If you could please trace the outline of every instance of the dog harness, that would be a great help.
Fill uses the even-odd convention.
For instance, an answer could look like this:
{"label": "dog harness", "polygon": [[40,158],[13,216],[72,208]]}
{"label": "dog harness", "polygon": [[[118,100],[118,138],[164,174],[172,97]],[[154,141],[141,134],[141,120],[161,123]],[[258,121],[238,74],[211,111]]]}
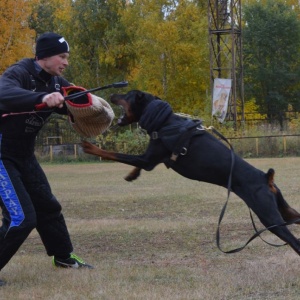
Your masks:
{"label": "dog harness", "polygon": [[168,162],[165,162],[166,166],[169,167],[176,162],[180,155],[186,155],[192,137],[196,135],[203,134],[205,130],[201,124],[201,120],[193,120],[180,116],[174,114],[171,107],[167,102],[159,100],[154,100],[148,104],[147,109],[142,116],[139,122],[139,125],[146,130],[152,140],[160,139],[167,149],[169,149],[172,153]]}
{"label": "dog harness", "polygon": [[168,161],[165,163],[168,168],[172,166],[177,160],[180,155],[183,156],[187,154],[189,145],[192,137],[203,134],[205,130],[202,124],[201,120],[194,120],[186,119],[175,115],[176,120],[178,117],[178,125],[176,126],[165,127],[158,131],[154,131],[150,136],[152,140],[156,140],[156,139],[160,138],[167,147],[172,149],[172,153]]}

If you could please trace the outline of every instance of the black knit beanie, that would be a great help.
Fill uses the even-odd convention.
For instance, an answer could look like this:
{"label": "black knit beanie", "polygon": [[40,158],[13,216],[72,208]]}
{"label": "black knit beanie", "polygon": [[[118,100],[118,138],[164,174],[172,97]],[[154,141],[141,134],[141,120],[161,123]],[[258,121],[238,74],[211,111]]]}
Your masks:
{"label": "black knit beanie", "polygon": [[35,56],[39,59],[46,58],[44,57],[49,57],[63,53],[69,53],[69,46],[66,40],[61,36],[55,33],[49,32],[48,32],[39,36],[36,43],[36,52]]}

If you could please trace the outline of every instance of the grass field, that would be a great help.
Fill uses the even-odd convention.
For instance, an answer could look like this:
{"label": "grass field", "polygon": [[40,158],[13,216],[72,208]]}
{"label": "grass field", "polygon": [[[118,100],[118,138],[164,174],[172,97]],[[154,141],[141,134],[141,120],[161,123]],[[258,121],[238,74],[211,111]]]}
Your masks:
{"label": "grass field", "polygon": [[[65,270],[52,267],[50,258],[46,255],[42,244],[36,231],[32,233],[15,256],[1,272],[0,277],[9,283],[0,289],[0,300],[62,299],[92,299],[119,300],[152,299],[181,300],[200,299],[208,300],[235,299],[299,299],[300,283],[300,257],[288,246],[276,248],[268,245],[258,238],[240,252],[235,254],[224,254],[216,247],[215,234],[220,212],[226,200],[227,190],[219,187],[186,179],[161,165],[151,172],[144,172],[136,182],[128,183],[123,178],[132,167],[116,163],[100,163],[96,164],[43,165],[54,193],[60,201],[73,242],[76,254],[95,266],[95,270]],[[221,229],[221,239],[223,250],[229,250],[242,246],[254,232],[252,227],[248,209],[242,201],[232,193]],[[266,172],[270,166],[276,169],[276,181],[288,202],[296,209],[300,211],[299,179],[300,158],[283,158],[279,159],[253,159],[248,161]],[[281,244],[283,243],[267,231],[262,237],[270,242]],[[300,238],[300,226],[292,225],[291,230]],[[256,218],[257,228],[262,228]]]}

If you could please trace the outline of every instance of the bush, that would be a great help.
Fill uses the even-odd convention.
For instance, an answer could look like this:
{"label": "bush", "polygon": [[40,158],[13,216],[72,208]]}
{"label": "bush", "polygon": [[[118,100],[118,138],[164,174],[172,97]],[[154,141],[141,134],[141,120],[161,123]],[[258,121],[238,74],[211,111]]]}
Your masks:
{"label": "bush", "polygon": [[132,130],[127,130],[121,133],[108,136],[100,142],[101,147],[108,150],[115,151],[123,153],[128,153],[136,155],[143,153],[146,149],[149,142],[149,138],[145,131],[138,129]]}

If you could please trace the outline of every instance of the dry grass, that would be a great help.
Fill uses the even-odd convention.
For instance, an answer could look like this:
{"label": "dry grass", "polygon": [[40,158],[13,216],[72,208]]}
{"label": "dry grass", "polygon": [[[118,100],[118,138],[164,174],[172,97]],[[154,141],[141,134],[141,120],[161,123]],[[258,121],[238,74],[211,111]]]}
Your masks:
{"label": "dry grass", "polygon": [[[95,270],[72,270],[56,269],[52,267],[50,258],[46,256],[43,246],[36,232],[32,233],[18,252],[0,274],[9,284],[1,288],[0,299],[54,299],[59,300],[72,299],[144,299],[188,300],[193,299],[284,299],[288,300],[299,299],[299,291],[300,283],[298,266],[300,259],[289,246],[277,248],[269,246],[259,239],[255,240],[240,253],[227,255],[218,250],[215,241],[215,233],[219,215],[225,201],[227,191],[219,187],[186,179],[159,165],[153,172],[144,172],[137,182],[129,183],[122,178],[132,168],[118,163],[99,163],[99,164],[43,165],[55,194],[61,201],[76,253],[95,266]],[[243,202],[232,194],[222,226],[222,247],[227,250],[241,246],[253,233],[248,210]],[[298,182],[300,158],[284,158],[280,159],[254,159],[249,162],[264,171],[273,166],[277,172],[276,181],[290,204],[300,211],[300,199]],[[277,238],[266,232],[263,238],[275,243],[281,243]],[[291,226],[294,233],[300,237],[300,226]]]}

